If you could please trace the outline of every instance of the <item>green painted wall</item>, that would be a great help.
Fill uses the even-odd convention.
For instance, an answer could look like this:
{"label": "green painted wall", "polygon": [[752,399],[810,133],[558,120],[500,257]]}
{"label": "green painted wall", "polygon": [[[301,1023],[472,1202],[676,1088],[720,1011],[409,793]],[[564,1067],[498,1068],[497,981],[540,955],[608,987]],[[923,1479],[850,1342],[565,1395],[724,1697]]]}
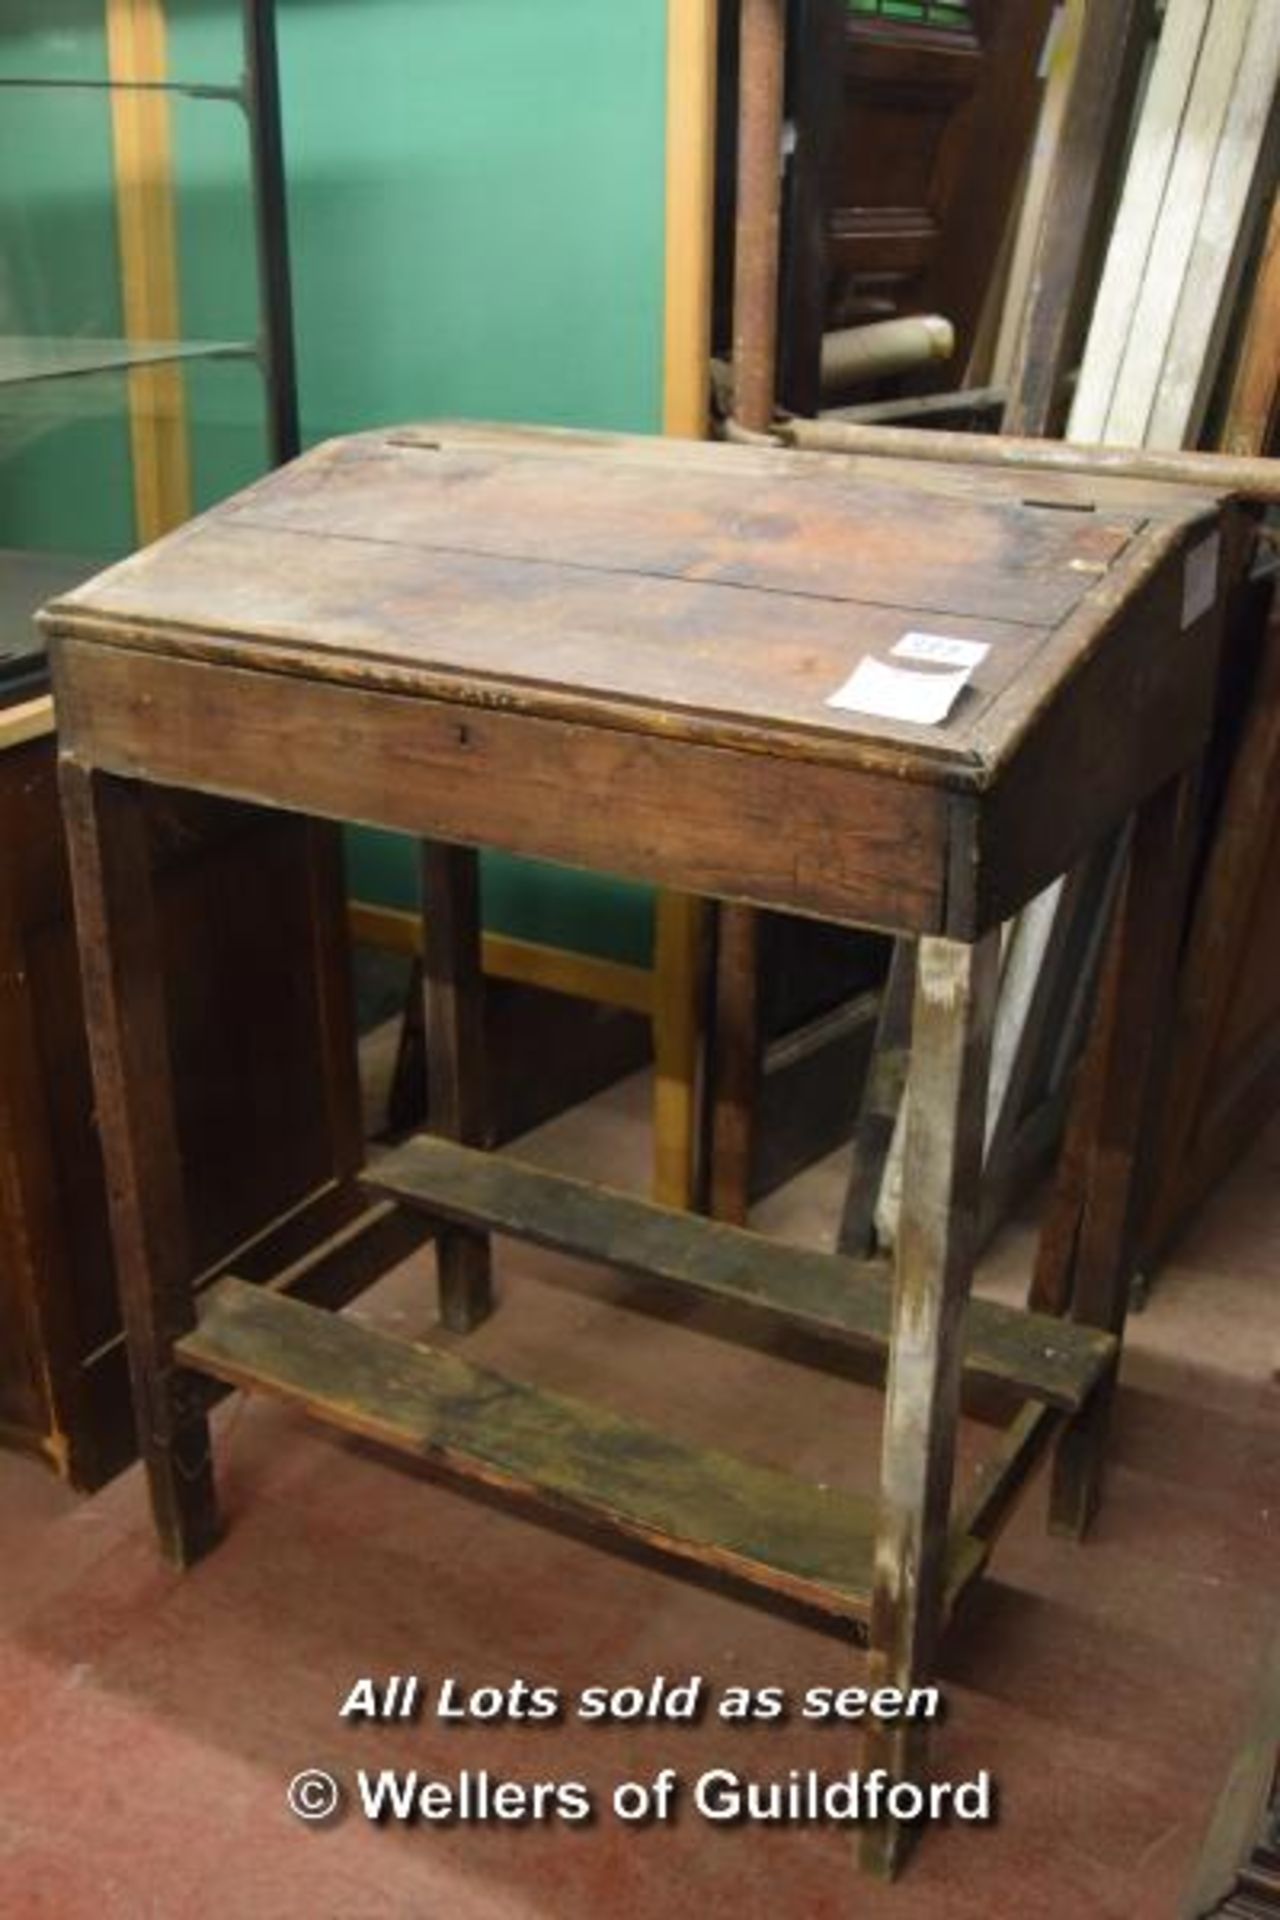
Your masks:
{"label": "green painted wall", "polygon": [[[278,0],[303,428],[308,441],[381,423],[450,415],[657,430],[661,418],[666,0]],[[100,96],[6,94],[0,114],[0,332],[117,333],[120,329],[108,108]],[[122,380],[0,398],[0,542],[111,554],[135,544]],[[197,338],[252,338],[255,291],[245,127],[234,106],[178,99],[173,109],[184,333]],[[262,471],[260,385],[251,366],[217,363],[187,374],[196,504],[206,506]],[[579,889],[495,860],[486,871],[487,912],[504,929],[642,959],[648,935],[635,895],[613,894],[593,936]],[[88,75],[105,72],[101,0],[0,0],[0,72]],[[176,79],[228,81],[240,68],[238,10],[226,0],[169,0],[171,72]],[[409,900],[406,851],[357,832],[351,838],[356,884],[386,899]]]}
{"label": "green painted wall", "polygon": [[281,12],[282,55],[289,78],[287,132],[292,176],[304,411],[309,431],[319,433],[443,411],[475,416],[657,428],[661,401],[665,0],[377,0],[377,4],[289,4]]}

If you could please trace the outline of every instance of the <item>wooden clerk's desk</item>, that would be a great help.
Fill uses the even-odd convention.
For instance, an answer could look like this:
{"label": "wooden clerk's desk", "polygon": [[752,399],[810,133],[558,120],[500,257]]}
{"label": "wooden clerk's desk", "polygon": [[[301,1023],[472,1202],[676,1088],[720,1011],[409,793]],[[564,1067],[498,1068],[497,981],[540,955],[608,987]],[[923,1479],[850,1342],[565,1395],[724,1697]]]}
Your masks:
{"label": "wooden clerk's desk", "polygon": [[[1125,1298],[1125,1227],[1161,971],[1169,965],[1180,797],[1208,731],[1233,528],[1210,493],[1112,478],[455,426],[382,432],[326,445],[52,606],[48,616],[101,1128],[140,1423],[160,1537],[171,1559],[190,1563],[218,1534],[207,1412],[213,1381],[266,1390],[345,1428],[855,1623],[877,1683],[908,1687],[928,1677],[947,1612],[975,1575],[1031,1466],[1056,1438],[1054,1515],[1080,1530],[1095,1501]],[[371,1184],[436,1219],[443,1321],[465,1331],[490,1311],[490,1229],[734,1300],[883,1354],[887,1384],[878,1505],[807,1485],[408,1345],[276,1291],[225,1279],[194,1299],[181,1209],[158,961],[136,801],[145,781],[412,832],[426,839],[432,1131],[377,1162]],[[901,1225],[893,1268],[805,1251],[543,1174],[485,1152],[475,854],[484,844],[652,880],[676,889],[888,930],[919,940]],[[1071,1323],[969,1299],[1000,922],[1136,813],[1120,916],[1103,1137]],[[910,630],[988,643],[971,683],[939,725],[873,719],[826,704],[865,654],[883,660]],[[953,1502],[954,1441],[962,1377],[996,1383],[1018,1409],[976,1493]],[[918,1721],[873,1730],[867,1762],[915,1776],[924,1762]],[[889,1825],[864,1837],[868,1863],[892,1868],[910,1835]]]}

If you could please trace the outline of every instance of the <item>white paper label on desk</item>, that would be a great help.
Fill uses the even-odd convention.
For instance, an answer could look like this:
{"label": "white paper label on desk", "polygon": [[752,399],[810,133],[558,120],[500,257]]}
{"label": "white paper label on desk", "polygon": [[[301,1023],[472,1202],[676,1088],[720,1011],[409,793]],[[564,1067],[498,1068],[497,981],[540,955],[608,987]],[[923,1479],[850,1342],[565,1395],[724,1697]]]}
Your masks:
{"label": "white paper label on desk", "polygon": [[949,671],[919,671],[893,666],[869,656],[862,659],[852,675],[825,703],[832,708],[923,725],[936,725],[945,719],[973,671],[968,666]]}
{"label": "white paper label on desk", "polygon": [[990,651],[989,643],[910,630],[900,638],[890,650],[894,656],[927,662],[941,666],[975,668]]}
{"label": "white paper label on desk", "polygon": [[1221,535],[1215,532],[1187,553],[1184,568],[1182,627],[1184,631],[1210,611],[1216,602],[1221,548]]}

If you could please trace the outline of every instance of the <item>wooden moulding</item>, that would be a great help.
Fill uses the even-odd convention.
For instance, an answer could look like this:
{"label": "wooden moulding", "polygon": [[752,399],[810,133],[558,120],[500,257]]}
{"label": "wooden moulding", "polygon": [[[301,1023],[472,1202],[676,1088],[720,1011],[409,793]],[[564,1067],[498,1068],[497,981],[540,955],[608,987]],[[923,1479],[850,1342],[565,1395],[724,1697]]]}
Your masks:
{"label": "wooden moulding", "polygon": [[[667,1555],[743,1581],[845,1621],[865,1621],[869,1600],[875,1504],[847,1493],[811,1487],[774,1471],[672,1441],[656,1430],[478,1369],[450,1354],[430,1351],[229,1278],[201,1299],[199,1325],[176,1344],[176,1356],[183,1366],[231,1385],[266,1391],[335,1426],[457,1475],[608,1528]],[[947,1585],[951,1599],[980,1570],[984,1555],[981,1546],[958,1539],[951,1551]]]}
{"label": "wooden moulding", "polygon": [[[743,1229],[681,1213],[561,1175],[548,1174],[509,1158],[466,1149],[429,1135],[420,1135],[377,1160],[365,1177],[368,1185],[444,1221],[496,1232],[700,1293],[773,1312],[794,1325],[880,1351],[888,1348],[892,1293],[885,1265],[783,1245]],[[965,1362],[968,1373],[1064,1408],[1078,1407],[1113,1360],[1114,1342],[1100,1333],[977,1299],[970,1302]]]}

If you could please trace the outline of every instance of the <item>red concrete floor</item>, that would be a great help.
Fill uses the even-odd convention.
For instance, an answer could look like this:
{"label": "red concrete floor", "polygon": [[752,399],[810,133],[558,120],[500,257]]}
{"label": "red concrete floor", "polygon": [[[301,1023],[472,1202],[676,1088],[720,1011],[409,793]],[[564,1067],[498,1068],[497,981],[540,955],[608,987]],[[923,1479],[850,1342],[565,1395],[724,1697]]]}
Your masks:
{"label": "red concrete floor", "polygon": [[[1133,1330],[1104,1517],[1084,1549],[1046,1538],[1041,1489],[1028,1500],[952,1637],[943,1678],[950,1704],[937,1755],[947,1777],[988,1767],[1001,1788],[999,1824],[931,1831],[904,1880],[888,1889],[854,1876],[849,1833],[828,1827],[714,1827],[687,1810],[672,1824],[632,1830],[607,1813],[593,1826],[376,1827],[352,1812],[327,1828],[306,1828],[286,1810],[285,1785],[303,1767],[323,1767],[350,1781],[359,1766],[582,1782],[606,1800],[613,1784],[674,1767],[685,1782],[716,1766],[767,1779],[797,1767],[835,1775],[858,1763],[854,1733],[800,1722],[736,1730],[709,1716],[698,1726],[344,1724],[337,1708],[358,1675],[403,1673],[505,1686],[516,1676],[563,1691],[700,1674],[717,1694],[730,1684],[805,1688],[858,1682],[863,1661],[831,1634],[596,1548],[412,1474],[264,1402],[228,1401],[215,1421],[228,1535],[198,1570],[179,1578],[158,1563],[136,1472],[87,1502],[66,1494],[35,1464],[0,1458],[0,1915],[5,1920],[367,1920],[763,1916],[1170,1920],[1236,1741],[1280,1594],[1280,1392],[1274,1376],[1280,1236],[1280,1130],[1273,1131],[1208,1207]],[[478,1358],[665,1422],[675,1431],[827,1480],[868,1484],[879,1402],[820,1355],[547,1256],[501,1249],[502,1312],[468,1344]],[[542,1157],[616,1177],[643,1172],[645,1087],[634,1082],[538,1139]],[[832,1218],[842,1169],[833,1161],[769,1204],[762,1223],[801,1238],[820,1238]],[[427,1260],[387,1280],[358,1311],[404,1333],[431,1328],[431,1279]],[[1003,1242],[982,1284],[1010,1290],[1025,1235]],[[985,1442],[966,1434],[967,1467]]]}

